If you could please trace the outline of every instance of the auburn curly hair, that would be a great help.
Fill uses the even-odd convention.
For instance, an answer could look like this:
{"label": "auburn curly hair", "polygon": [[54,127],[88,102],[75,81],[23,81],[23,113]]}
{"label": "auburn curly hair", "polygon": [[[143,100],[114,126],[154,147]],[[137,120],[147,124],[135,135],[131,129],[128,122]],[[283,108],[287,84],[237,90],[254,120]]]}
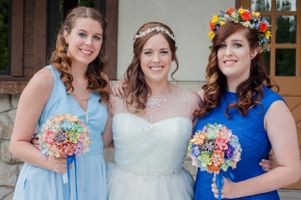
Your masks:
{"label": "auburn curly hair", "polygon": [[[228,22],[220,28],[216,33],[214,38],[211,52],[209,56],[208,63],[206,70],[206,77],[207,83],[202,86],[203,92],[203,101],[200,109],[195,112],[195,114],[198,118],[204,116],[216,107],[217,107],[221,99],[222,94],[226,91],[227,87],[227,80],[224,74],[220,70],[218,66],[218,62],[217,53],[220,46],[230,35],[239,31],[243,31],[246,37],[249,42],[250,48],[254,50],[259,47],[259,41],[256,33],[251,30],[251,29],[243,27],[242,25],[230,22]],[[263,86],[270,88],[274,86],[279,90],[278,86],[274,84],[271,84],[271,80],[268,75],[264,64],[262,60],[261,53],[259,53],[251,60],[250,74],[249,78],[240,84],[237,88],[238,102],[228,105],[226,109],[226,116],[230,118],[229,113],[229,108],[237,108],[241,115],[246,116],[251,108],[260,103],[263,96]]]}
{"label": "auburn curly hair", "polygon": [[[143,48],[146,42],[153,36],[157,34],[161,34],[167,41],[171,50],[172,55],[172,59],[176,64],[176,69],[171,73],[172,78],[174,74],[178,69],[179,65],[176,54],[176,49],[177,49],[175,41],[163,31],[152,31],[141,37],[135,39],[133,46],[133,51],[134,55],[131,62],[126,71],[124,75],[125,81],[126,86],[127,84],[127,89],[125,97],[126,99],[126,104],[130,111],[138,112],[144,110],[146,106],[147,97],[151,92],[144,78],[144,75],[140,63],[140,57],[142,53]],[[135,35],[139,34],[139,32],[142,32],[149,28],[158,27],[162,27],[170,33],[174,35],[171,29],[166,25],[162,23],[158,22],[148,22],[141,26],[138,30]]]}
{"label": "auburn curly hair", "polygon": [[[106,26],[107,24],[104,18],[96,9],[87,7],[76,7],[70,11],[60,29],[58,33],[56,43],[56,47],[52,54],[50,61],[60,73],[60,78],[63,82],[66,87],[66,92],[73,92],[74,88],[72,85],[73,77],[71,73],[72,64],[70,58],[67,54],[67,44],[64,37],[64,31],[70,33],[74,26],[77,19],[80,18],[90,18],[95,20],[99,22],[104,33],[105,33]],[[109,85],[108,81],[103,72],[105,66],[103,49],[102,47],[99,54],[88,66],[85,75],[88,81],[87,89],[97,93],[101,96],[99,102],[103,102],[107,103],[109,99]]]}

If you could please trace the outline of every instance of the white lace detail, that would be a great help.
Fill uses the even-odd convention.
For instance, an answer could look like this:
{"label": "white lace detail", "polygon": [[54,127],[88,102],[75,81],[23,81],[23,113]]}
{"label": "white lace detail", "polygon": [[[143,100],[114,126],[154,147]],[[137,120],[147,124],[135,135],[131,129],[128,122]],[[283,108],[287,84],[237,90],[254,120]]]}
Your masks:
{"label": "white lace detail", "polygon": [[[149,97],[146,106],[145,110],[139,113],[134,114],[143,118],[151,123],[155,123],[162,120],[170,118],[177,117],[187,118],[191,120],[193,119],[193,112],[197,107],[199,103],[199,97],[194,93],[186,90],[177,86],[174,86],[171,93],[167,95],[161,96],[153,96]],[[129,112],[126,106],[124,99],[116,98],[118,97],[113,97],[113,110],[112,108],[113,115],[120,113],[127,113]]]}

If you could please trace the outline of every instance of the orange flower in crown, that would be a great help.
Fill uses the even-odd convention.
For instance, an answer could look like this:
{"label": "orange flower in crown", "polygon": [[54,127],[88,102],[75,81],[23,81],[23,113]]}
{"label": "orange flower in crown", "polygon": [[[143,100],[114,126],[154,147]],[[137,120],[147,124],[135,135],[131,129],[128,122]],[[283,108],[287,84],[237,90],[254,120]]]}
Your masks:
{"label": "orange flower in crown", "polygon": [[267,44],[270,43],[271,34],[269,22],[263,17],[261,16],[259,12],[252,12],[246,9],[240,8],[238,9],[230,8],[225,11],[220,11],[219,15],[214,15],[209,23],[210,29],[208,36],[212,42],[215,36],[215,32],[222,26],[226,23],[229,22],[240,24],[245,27],[250,29],[255,30],[259,40],[259,46],[261,47],[262,51],[269,51]]}

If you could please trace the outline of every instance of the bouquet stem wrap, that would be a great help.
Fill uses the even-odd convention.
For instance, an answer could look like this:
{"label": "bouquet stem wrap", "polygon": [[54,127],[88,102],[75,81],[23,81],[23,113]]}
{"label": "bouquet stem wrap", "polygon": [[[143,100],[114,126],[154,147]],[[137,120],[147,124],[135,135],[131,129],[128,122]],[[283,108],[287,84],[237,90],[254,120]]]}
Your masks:
{"label": "bouquet stem wrap", "polygon": [[[76,200],[78,200],[78,196],[77,183],[77,172],[76,161],[76,157],[74,154],[70,156],[68,154],[67,159],[67,171],[63,176],[63,181],[65,184],[68,183],[68,187],[69,199],[71,198],[71,193],[70,176],[70,167],[73,162],[74,162],[74,169],[75,175],[74,173],[75,190],[75,194]],[[66,176],[67,174],[67,178]]]}
{"label": "bouquet stem wrap", "polygon": [[218,190],[218,200],[221,200],[221,194],[222,196],[221,191],[224,184],[224,178],[222,174],[221,173],[217,173],[216,176],[216,181],[215,183]]}

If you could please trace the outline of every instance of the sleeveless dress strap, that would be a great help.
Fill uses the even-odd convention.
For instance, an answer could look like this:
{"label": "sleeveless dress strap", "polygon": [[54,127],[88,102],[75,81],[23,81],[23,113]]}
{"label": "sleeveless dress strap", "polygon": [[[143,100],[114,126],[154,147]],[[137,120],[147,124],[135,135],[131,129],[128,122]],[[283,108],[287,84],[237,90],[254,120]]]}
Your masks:
{"label": "sleeveless dress strap", "polygon": [[263,103],[265,112],[267,112],[272,104],[276,101],[282,101],[286,104],[287,104],[285,100],[277,93],[270,89],[266,87],[264,87],[264,96],[262,100],[262,105]]}

